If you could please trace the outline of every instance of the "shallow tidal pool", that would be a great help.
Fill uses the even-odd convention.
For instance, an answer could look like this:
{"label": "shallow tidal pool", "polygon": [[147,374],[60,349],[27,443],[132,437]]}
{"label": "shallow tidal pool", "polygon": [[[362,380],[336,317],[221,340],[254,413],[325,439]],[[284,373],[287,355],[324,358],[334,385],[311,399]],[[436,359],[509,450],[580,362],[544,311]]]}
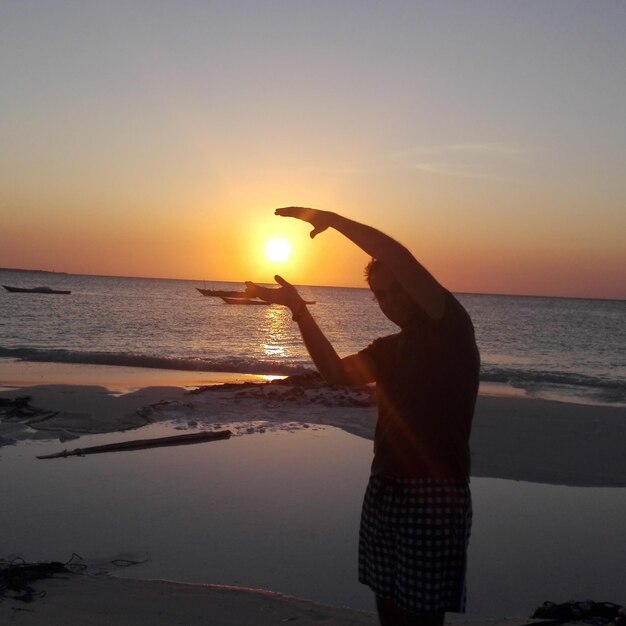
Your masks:
{"label": "shallow tidal pool", "polygon": [[[324,603],[373,611],[372,593],[357,582],[357,555],[360,508],[371,462],[372,442],[330,427],[283,427],[210,443],[51,460],[36,460],[37,455],[121,440],[179,434],[172,426],[158,424],[130,433],[84,437],[70,445],[54,442],[22,444],[0,449],[1,485],[0,558],[68,561],[74,552],[89,562],[100,562],[117,576],[263,588]],[[528,616],[545,601],[592,600],[625,603],[626,557],[626,488],[577,488],[481,478],[472,479],[474,521],[468,568],[468,617]],[[122,568],[112,564],[113,559],[126,555],[146,562]]]}

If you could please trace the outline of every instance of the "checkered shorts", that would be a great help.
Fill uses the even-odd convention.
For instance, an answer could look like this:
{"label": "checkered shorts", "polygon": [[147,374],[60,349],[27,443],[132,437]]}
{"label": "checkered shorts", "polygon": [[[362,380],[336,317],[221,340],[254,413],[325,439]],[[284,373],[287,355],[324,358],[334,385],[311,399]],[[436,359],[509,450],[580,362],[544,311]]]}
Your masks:
{"label": "checkered shorts", "polygon": [[471,528],[472,508],[469,486],[464,481],[447,481],[428,479],[387,478],[372,476],[366,491],[362,512],[359,542],[359,580],[372,588],[377,597],[390,600],[402,610],[416,613],[465,612],[465,585],[466,553]]}

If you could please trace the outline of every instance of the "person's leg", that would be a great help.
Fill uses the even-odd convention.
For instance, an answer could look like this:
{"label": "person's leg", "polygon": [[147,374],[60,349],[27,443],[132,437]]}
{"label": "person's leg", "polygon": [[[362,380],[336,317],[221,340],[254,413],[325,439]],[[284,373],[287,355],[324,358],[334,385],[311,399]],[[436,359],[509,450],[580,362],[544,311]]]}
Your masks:
{"label": "person's leg", "polygon": [[392,601],[376,596],[376,604],[379,621],[381,626],[397,626],[396,619],[396,608]]}
{"label": "person's leg", "polygon": [[445,613],[425,614],[419,614],[407,612],[400,609],[390,600],[377,597],[376,603],[379,621],[381,626],[443,626]]}

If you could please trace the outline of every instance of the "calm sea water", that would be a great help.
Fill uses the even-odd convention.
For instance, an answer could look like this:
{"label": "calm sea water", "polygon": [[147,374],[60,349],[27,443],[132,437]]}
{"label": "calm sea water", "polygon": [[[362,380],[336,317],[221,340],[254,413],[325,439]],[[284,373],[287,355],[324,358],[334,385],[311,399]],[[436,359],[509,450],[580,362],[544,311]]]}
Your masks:
{"label": "calm sea water", "polygon": [[[287,375],[314,369],[288,311],[278,306],[228,306],[218,299],[201,296],[195,288],[242,289],[242,283],[212,282],[31,273],[0,271],[0,284],[30,287],[45,285],[72,290],[71,295],[12,294],[3,290],[0,294],[0,358],[56,362],[85,363],[186,370]],[[609,301],[534,297],[456,294],[474,320],[482,361],[481,381],[522,390],[531,395],[582,402],[626,405],[626,301]],[[312,312],[341,355],[351,354],[369,344],[376,337],[398,331],[377,308],[367,288],[301,287],[302,296],[315,301]]]}

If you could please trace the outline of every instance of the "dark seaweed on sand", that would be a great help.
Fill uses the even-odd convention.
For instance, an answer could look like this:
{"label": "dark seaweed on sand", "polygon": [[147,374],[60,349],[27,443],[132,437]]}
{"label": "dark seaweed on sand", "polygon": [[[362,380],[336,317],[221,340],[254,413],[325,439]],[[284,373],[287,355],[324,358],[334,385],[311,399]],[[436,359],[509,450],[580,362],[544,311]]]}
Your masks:
{"label": "dark seaweed on sand", "polygon": [[32,602],[35,598],[44,596],[46,592],[37,592],[32,583],[45,578],[51,578],[61,573],[71,573],[63,563],[56,562],[26,563],[19,559],[6,564],[0,563],[0,601],[6,597],[25,602]]}
{"label": "dark seaweed on sand", "polygon": [[31,396],[19,396],[14,398],[0,398],[0,419],[10,420],[31,423],[42,421],[57,414],[58,412],[38,408],[30,404]]}

